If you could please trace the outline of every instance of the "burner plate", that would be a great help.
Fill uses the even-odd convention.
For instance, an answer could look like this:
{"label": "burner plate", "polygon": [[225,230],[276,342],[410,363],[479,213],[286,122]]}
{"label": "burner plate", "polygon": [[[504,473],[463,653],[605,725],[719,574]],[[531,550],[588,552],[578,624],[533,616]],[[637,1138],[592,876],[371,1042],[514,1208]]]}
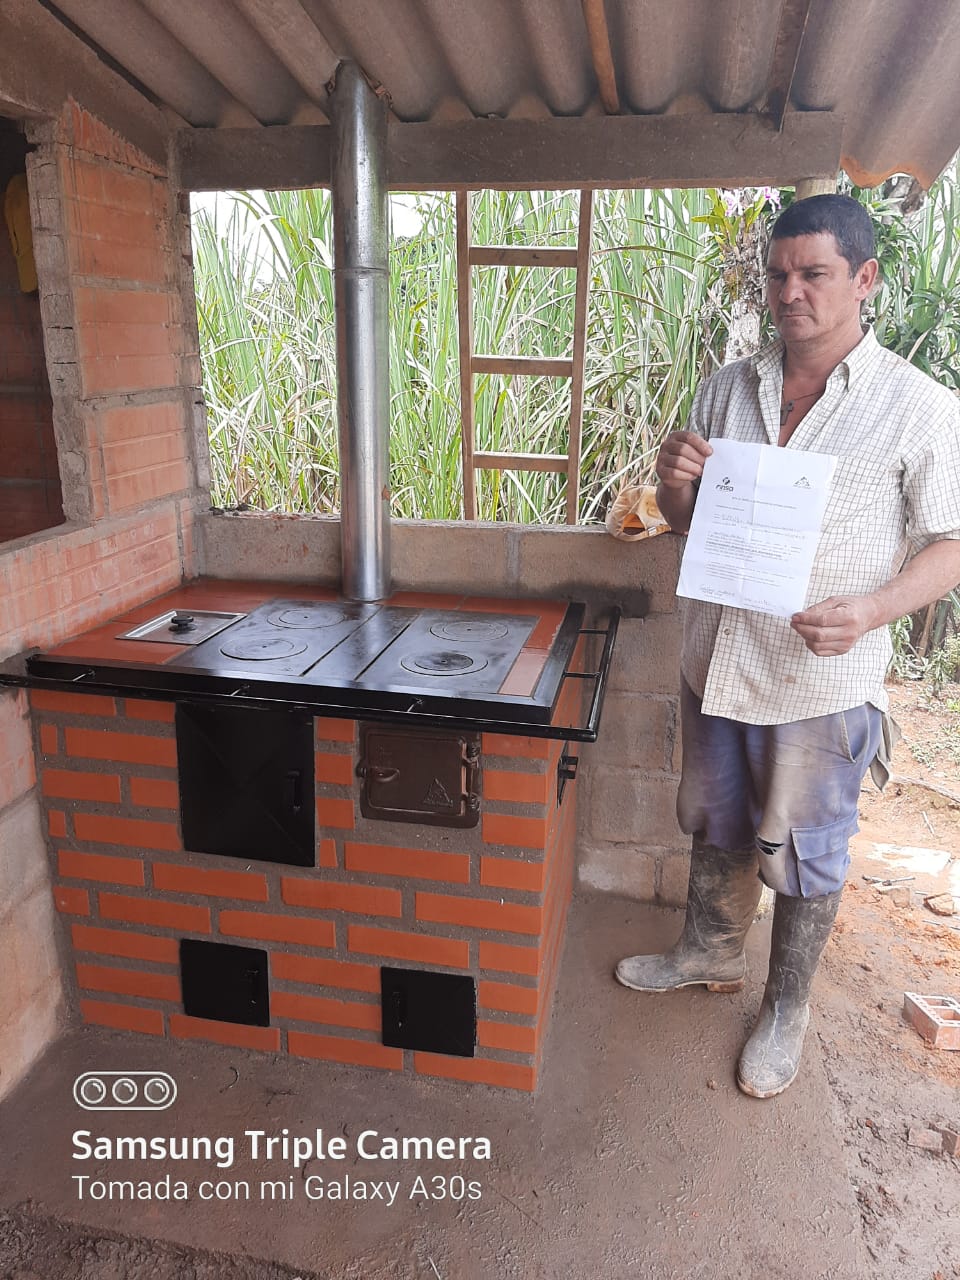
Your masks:
{"label": "burner plate", "polygon": [[461,676],[481,670],[487,666],[487,660],[481,657],[445,650],[435,650],[430,652],[409,654],[401,657],[401,665],[407,670],[419,675],[438,676]]}
{"label": "burner plate", "polygon": [[220,648],[220,653],[232,658],[257,661],[289,658],[305,652],[308,646],[305,642],[289,639],[282,636],[269,636],[265,637],[251,636],[246,637],[238,636],[234,640],[225,642]]}
{"label": "burner plate", "polygon": [[510,629],[500,622],[465,619],[439,622],[430,627],[430,633],[439,638],[460,643],[476,642],[481,643],[506,637]]}
{"label": "burner plate", "polygon": [[348,613],[334,604],[317,603],[319,604],[275,610],[267,615],[266,621],[276,627],[302,629],[324,628],[337,625],[347,619]]}

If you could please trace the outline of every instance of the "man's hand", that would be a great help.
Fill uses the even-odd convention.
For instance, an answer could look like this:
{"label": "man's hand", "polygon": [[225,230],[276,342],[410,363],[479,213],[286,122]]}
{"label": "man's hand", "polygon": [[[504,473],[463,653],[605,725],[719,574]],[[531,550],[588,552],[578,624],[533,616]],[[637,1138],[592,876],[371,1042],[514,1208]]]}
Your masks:
{"label": "man's hand", "polygon": [[864,634],[882,623],[870,596],[841,596],[831,597],[791,617],[791,626],[802,638],[808,649],[818,656],[835,656],[847,653]]}
{"label": "man's hand", "polygon": [[698,478],[702,473],[706,459],[714,452],[707,441],[694,432],[680,431],[668,435],[658,454],[655,469],[662,486],[667,489],[682,489]]}

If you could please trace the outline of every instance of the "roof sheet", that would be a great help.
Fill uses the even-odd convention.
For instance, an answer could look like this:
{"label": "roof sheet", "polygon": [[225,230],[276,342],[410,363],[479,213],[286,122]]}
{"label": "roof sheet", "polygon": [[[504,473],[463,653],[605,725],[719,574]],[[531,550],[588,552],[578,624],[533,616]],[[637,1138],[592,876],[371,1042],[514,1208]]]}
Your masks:
{"label": "roof sheet", "polygon": [[405,121],[629,114],[829,111],[843,117],[843,167],[864,186],[903,170],[929,186],[960,144],[960,7],[955,0],[658,0],[202,0],[44,0],[46,6],[167,110],[176,127],[250,127],[325,121],[327,84],[341,59],[352,58],[388,95],[395,117]]}

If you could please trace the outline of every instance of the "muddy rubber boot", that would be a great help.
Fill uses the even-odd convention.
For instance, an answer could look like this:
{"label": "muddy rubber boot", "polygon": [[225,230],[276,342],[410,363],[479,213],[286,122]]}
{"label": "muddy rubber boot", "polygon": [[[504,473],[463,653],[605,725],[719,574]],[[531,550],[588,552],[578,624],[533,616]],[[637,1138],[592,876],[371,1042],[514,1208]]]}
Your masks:
{"label": "muddy rubber boot", "polygon": [[659,992],[701,983],[713,992],[735,992],[743,987],[745,972],[744,941],[759,902],[762,886],[758,876],[758,860],[755,848],[731,852],[695,840],[693,844],[684,928],[678,942],[664,954],[631,956],[619,962],[614,973],[618,981],[633,990]]}
{"label": "muddy rubber boot", "polygon": [[774,914],[769,971],[764,995],[757,1021],[739,1059],[737,1081],[742,1092],[757,1098],[769,1098],[783,1092],[794,1080],[799,1070],[804,1037],[809,1020],[809,995],[813,977],[836,916],[842,890],[827,895],[804,899],[778,894]]}

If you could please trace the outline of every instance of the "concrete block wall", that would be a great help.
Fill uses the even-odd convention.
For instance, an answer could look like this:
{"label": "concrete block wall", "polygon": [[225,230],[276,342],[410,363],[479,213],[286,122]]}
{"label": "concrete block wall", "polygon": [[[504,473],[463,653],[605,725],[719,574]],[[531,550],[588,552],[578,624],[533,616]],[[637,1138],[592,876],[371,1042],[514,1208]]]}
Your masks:
{"label": "concrete block wall", "polygon": [[[184,274],[184,222],[163,166],[149,158],[72,102],[55,118],[33,118],[25,127],[32,148],[26,160],[52,425],[63,495],[63,524],[0,544],[0,661],[32,647],[48,647],[179,583],[196,572],[193,515],[208,502],[204,466],[195,459],[199,373],[192,287]],[[23,694],[5,689],[0,692],[0,1096],[11,1088],[49,1042],[63,1009],[51,888]]]}
{"label": "concrete block wall", "polygon": [[[685,902],[690,840],[679,831],[674,813],[679,771],[679,676],[680,618],[675,592],[682,541],[671,533],[635,543],[619,542],[600,529],[398,521],[392,524],[392,580],[397,590],[469,590],[473,593],[585,600],[599,619],[613,602],[624,608],[599,741],[580,748],[578,874],[582,884],[670,907]],[[271,578],[336,584],[340,578],[339,523],[336,519],[246,514],[205,513],[197,520],[201,573],[234,580],[249,576],[250,565],[269,565]]]}

